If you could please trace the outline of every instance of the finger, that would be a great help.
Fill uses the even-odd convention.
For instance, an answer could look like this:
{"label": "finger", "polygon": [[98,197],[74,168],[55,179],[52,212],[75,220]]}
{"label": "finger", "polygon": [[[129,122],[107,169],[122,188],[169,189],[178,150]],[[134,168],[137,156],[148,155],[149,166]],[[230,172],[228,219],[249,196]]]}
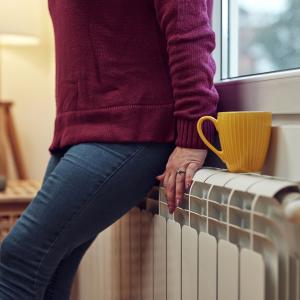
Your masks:
{"label": "finger", "polygon": [[167,199],[167,191],[166,189],[167,187],[170,174],[171,173],[166,171],[164,176],[162,180],[161,181],[163,189],[164,194],[166,199]]}
{"label": "finger", "polygon": [[158,175],[155,177],[155,178],[159,180],[161,180],[165,175],[165,173],[162,174]]}
{"label": "finger", "polygon": [[159,187],[163,187],[164,189],[163,182],[162,180],[161,180],[159,180]]}
{"label": "finger", "polygon": [[163,185],[163,181],[165,176],[165,171],[161,174],[156,176],[155,178],[159,181],[160,181],[159,186],[163,186],[161,187],[165,186]]}
{"label": "finger", "polygon": [[168,184],[170,173],[171,172],[166,172],[162,180],[163,182],[163,186],[166,190],[166,188]]}
{"label": "finger", "polygon": [[173,173],[171,173],[168,178],[168,182],[166,188],[166,195],[169,211],[171,213],[173,213],[176,207],[175,206],[175,177]]}
{"label": "finger", "polygon": [[175,192],[176,206],[178,206],[182,203],[184,191],[185,185],[185,175],[184,173],[180,173],[176,175],[176,183]]}
{"label": "finger", "polygon": [[199,170],[202,166],[202,165],[198,163],[191,163],[187,166],[186,170],[185,183],[185,189],[189,188],[192,183],[192,178],[193,180],[194,175],[198,169]]}

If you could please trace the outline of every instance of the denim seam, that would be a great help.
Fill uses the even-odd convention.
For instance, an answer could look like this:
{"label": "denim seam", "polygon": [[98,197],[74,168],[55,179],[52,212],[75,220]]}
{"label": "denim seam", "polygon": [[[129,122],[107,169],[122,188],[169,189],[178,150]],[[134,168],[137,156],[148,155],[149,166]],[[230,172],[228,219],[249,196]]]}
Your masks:
{"label": "denim seam", "polygon": [[[138,147],[136,151],[135,151],[120,164],[103,182],[91,193],[87,195],[87,200],[83,201],[82,205],[75,211],[67,221],[60,231],[56,237],[56,238],[52,243],[45,254],[40,261],[39,265],[35,274],[34,291],[35,292],[37,292],[37,276],[40,270],[42,263],[47,256],[50,252],[53,247],[55,246],[58,239],[67,227],[71,222],[74,216],[78,214],[84,206],[84,205],[88,205],[88,203],[92,201],[93,197],[108,181],[110,179],[115,175],[117,171],[121,169],[124,165],[134,157],[146,147],[147,146],[143,145],[139,147]],[[36,300],[40,300],[37,297]]]}

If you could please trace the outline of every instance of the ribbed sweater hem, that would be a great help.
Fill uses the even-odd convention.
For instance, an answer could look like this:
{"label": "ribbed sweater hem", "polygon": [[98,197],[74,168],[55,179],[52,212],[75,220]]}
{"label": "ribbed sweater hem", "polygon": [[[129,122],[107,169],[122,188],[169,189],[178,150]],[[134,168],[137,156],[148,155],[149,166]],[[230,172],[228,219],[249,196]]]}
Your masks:
{"label": "ribbed sweater hem", "polygon": [[174,142],[175,138],[176,128],[175,120],[173,116],[173,103],[169,103],[164,105],[129,105],[99,108],[90,110],[78,111],[69,111],[57,114],[55,118],[53,139],[48,149],[51,154],[62,148],[76,144],[86,142],[167,142]]}
{"label": "ribbed sweater hem", "polygon": [[[189,148],[208,149],[200,138],[196,127],[198,119],[195,120],[177,119],[173,116],[173,103],[162,105],[127,105],[80,111],[69,111],[58,114],[55,119],[54,132],[52,141],[48,149],[51,154],[58,150],[75,144],[87,142],[153,142],[168,143],[173,142],[177,146]],[[204,122],[202,128],[205,135],[209,141],[213,141],[214,131],[213,125],[209,122]],[[109,109],[110,113],[106,113]]]}

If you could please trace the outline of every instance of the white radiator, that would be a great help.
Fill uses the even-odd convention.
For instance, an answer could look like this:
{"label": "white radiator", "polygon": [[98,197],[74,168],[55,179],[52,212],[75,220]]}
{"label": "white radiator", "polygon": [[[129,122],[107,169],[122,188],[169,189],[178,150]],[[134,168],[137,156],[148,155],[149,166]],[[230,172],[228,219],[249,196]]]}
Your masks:
{"label": "white radiator", "polygon": [[233,174],[221,169],[203,168],[195,174],[192,185],[182,204],[173,214],[169,214],[163,188],[154,188],[147,197],[144,210],[136,207],[100,234],[84,256],[77,273],[73,287],[72,299],[85,300],[241,300],[300,300],[300,252],[299,225],[292,224],[287,218],[296,220],[299,215],[300,191],[298,183],[252,174]]}

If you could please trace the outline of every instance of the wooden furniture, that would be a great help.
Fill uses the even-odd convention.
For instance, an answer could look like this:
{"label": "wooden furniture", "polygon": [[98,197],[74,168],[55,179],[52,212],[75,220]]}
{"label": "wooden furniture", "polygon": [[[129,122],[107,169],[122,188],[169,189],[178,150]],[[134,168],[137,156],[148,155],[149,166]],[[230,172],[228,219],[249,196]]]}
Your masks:
{"label": "wooden furniture", "polygon": [[2,105],[0,105],[0,174],[3,175],[7,174],[8,170],[7,170],[6,151],[5,138],[5,133],[4,126],[5,128],[4,115],[4,106]]}
{"label": "wooden furniture", "polygon": [[41,182],[37,180],[30,180],[8,179],[6,189],[0,193],[0,241],[5,237],[22,213],[27,206],[36,195],[41,186]]}
{"label": "wooden furniture", "polygon": [[12,151],[12,155],[16,169],[17,173],[18,179],[26,179],[28,178],[20,148],[14,123],[11,110],[13,103],[12,101],[6,101],[4,102],[0,100],[0,174],[8,177],[7,151],[9,146],[10,150]]}

